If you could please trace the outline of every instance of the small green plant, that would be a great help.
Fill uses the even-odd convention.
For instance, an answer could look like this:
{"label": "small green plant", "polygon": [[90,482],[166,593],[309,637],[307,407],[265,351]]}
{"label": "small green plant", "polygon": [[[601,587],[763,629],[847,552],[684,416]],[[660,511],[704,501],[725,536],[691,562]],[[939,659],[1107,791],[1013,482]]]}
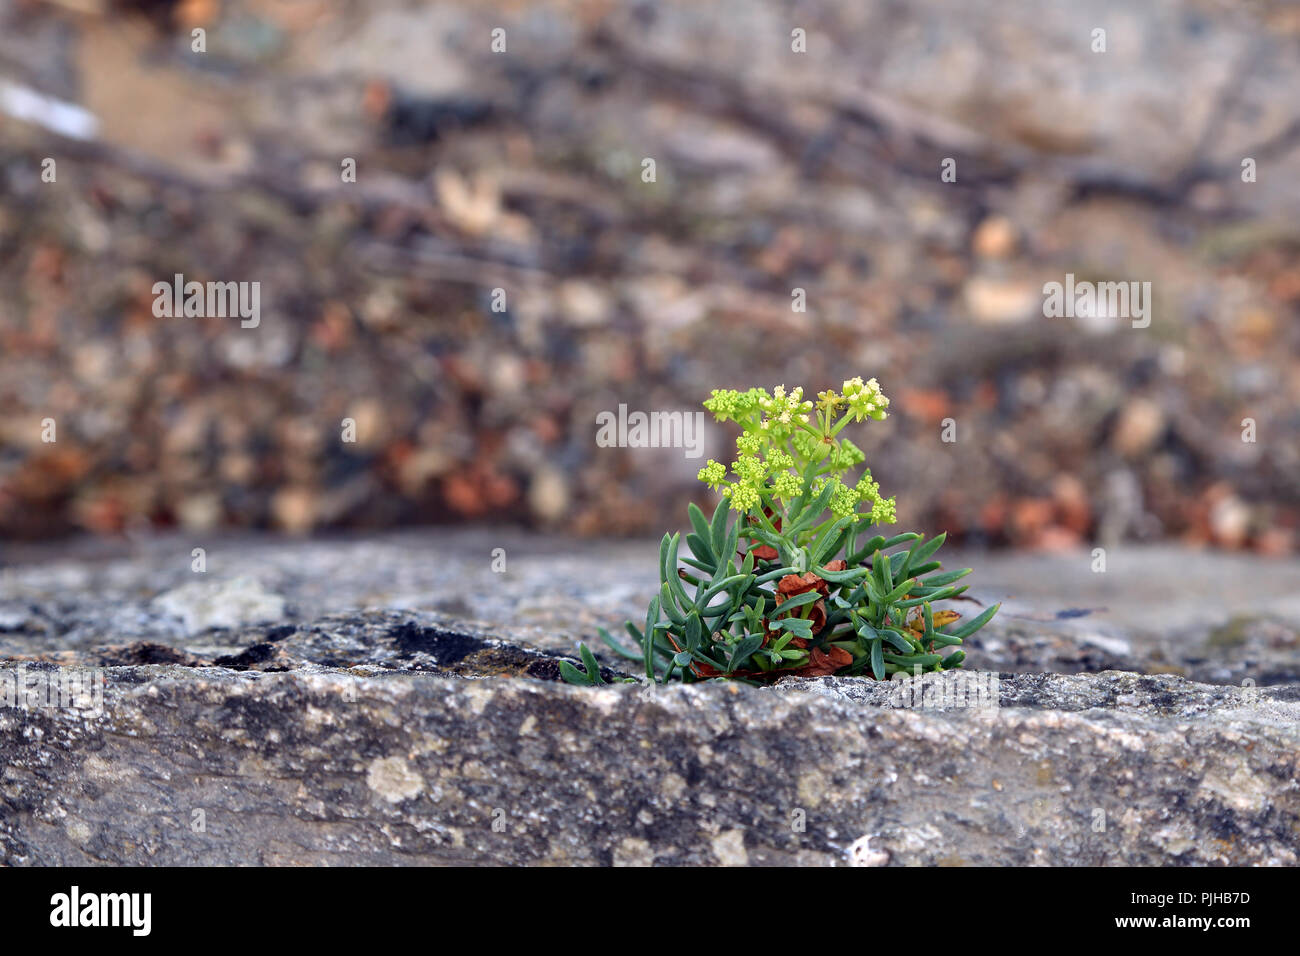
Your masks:
{"label": "small green plant", "polygon": [[[698,477],[723,496],[710,520],[694,503],[688,509],[692,529],[684,538],[691,555],[681,554],[681,534],[665,535],[659,549],[661,587],[649,606],[643,628],[625,623],[636,647],[627,648],[600,628],[601,639],[619,656],[640,661],[649,681],[731,679],[765,683],[782,676],[869,675],[880,681],[895,673],[917,674],[960,667],[965,655],[955,647],[993,618],[997,604],[961,625],[958,612],[933,608],[968,589],[956,583],[971,570],[945,571],[934,557],[947,535],[874,534],[875,527],[896,522],[895,500],[883,496],[868,467],[851,483],[847,476],[866,461],[862,450],[840,434],[849,423],[885,419],[889,403],[876,381],[856,378],[807,402],[801,389],[714,390],[704,405],[719,420],[740,425],[736,459],[728,468],[710,459]],[[567,662],[560,665],[565,680],[580,684],[604,683],[590,651],[582,645],[583,670]]]}

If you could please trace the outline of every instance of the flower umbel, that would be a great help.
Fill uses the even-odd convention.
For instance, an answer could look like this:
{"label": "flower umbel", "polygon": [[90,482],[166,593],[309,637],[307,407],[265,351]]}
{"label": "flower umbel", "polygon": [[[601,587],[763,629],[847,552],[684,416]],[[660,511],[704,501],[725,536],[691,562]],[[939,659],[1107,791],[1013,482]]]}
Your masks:
{"label": "flower umbel", "polygon": [[881,499],[878,485],[846,482],[845,474],[865,461],[865,454],[851,441],[837,437],[845,425],[868,418],[883,420],[889,403],[875,378],[864,383],[860,377],[844,382],[842,394],[831,390],[819,392],[817,402],[804,401],[802,386],[787,391],[784,385],[776,385],[771,392],[758,387],[747,391],[715,390],[704,404],[721,421],[735,421],[743,430],[736,443],[739,456],[730,469],[734,481],[712,460],[700,473],[700,479],[728,496],[731,508],[739,512],[769,510],[775,501],[790,502],[811,486],[819,495],[829,481],[834,486],[827,504],[835,518],[853,517],[874,524],[894,522],[893,499]]}

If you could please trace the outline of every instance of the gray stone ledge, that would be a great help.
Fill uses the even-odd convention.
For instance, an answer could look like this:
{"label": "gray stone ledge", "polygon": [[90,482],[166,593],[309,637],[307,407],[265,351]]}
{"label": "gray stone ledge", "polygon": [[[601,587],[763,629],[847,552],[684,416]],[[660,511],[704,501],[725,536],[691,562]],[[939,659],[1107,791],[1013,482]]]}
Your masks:
{"label": "gray stone ledge", "polygon": [[[315,664],[284,673],[168,664],[106,668],[101,714],[88,717],[66,710],[0,708],[0,864],[737,864],[1295,864],[1300,826],[1300,705],[1295,687],[1251,691],[1197,684],[1165,674],[1000,675],[997,707],[889,706],[891,689],[863,680],[791,681],[773,690],[712,684],[646,690],[634,684],[592,689],[521,679],[463,680],[410,671],[364,676]],[[58,672],[51,664],[0,664],[0,680],[22,666],[30,682]]]}

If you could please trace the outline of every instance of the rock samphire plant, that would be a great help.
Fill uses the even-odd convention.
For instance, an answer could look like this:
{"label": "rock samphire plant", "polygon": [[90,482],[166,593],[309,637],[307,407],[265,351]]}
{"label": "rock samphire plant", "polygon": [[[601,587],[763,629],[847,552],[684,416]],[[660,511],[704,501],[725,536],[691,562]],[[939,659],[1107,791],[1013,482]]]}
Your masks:
{"label": "rock samphire plant", "polygon": [[[783,676],[862,675],[885,681],[892,675],[933,672],[961,666],[965,654],[955,648],[996,614],[997,604],[961,624],[958,611],[935,609],[935,604],[959,597],[967,588],[956,583],[971,570],[943,571],[935,556],[947,535],[875,534],[876,527],[896,522],[895,499],[884,497],[869,468],[851,478],[866,456],[840,433],[851,423],[885,419],[889,403],[876,381],[856,378],[807,402],[801,389],[714,390],[704,405],[719,420],[738,424],[737,458],[729,468],[710,459],[698,477],[723,496],[710,520],[692,503],[686,556],[680,534],[664,535],[659,552],[661,587],[649,606],[643,628],[625,624],[637,647],[629,650],[601,629],[600,638],[619,656],[640,661],[648,681],[730,679],[764,683]],[[575,684],[604,683],[594,657],[585,645],[579,647],[586,670],[562,662],[563,677]]]}

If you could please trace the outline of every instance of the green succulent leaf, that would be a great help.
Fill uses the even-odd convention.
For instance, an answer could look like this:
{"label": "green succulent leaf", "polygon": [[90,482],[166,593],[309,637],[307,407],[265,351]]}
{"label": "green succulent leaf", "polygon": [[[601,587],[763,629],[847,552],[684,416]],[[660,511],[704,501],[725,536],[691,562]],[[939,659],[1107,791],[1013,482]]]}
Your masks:
{"label": "green succulent leaf", "polygon": [[797,595],[788,599],[777,607],[777,613],[785,614],[800,607],[812,604],[821,598],[820,593],[814,590]]}
{"label": "green succulent leaf", "polygon": [[[696,544],[691,544],[693,551],[698,554],[703,553],[707,556],[712,556],[711,533],[710,525],[700,508],[693,502],[688,505],[688,517],[694,533],[693,537],[699,542],[700,550],[696,550]],[[688,537],[688,544],[691,543]]]}
{"label": "green succulent leaf", "polygon": [[885,661],[909,668],[914,666],[929,667],[940,662],[942,657],[936,654],[911,654],[897,655],[887,653],[883,655]]}
{"label": "green succulent leaf", "polygon": [[992,619],[1000,607],[1000,603],[988,608],[978,616],[946,632],[949,635],[963,640],[976,632]]}
{"label": "green succulent leaf", "polygon": [[726,668],[726,673],[732,673],[742,665],[749,660],[750,656],[761,646],[763,639],[762,634],[749,635],[736,645],[732,652]]}
{"label": "green succulent leaf", "polygon": [[683,557],[681,562],[703,572],[711,577],[717,572],[717,566],[716,562],[709,562],[701,561],[692,557]]}
{"label": "green succulent leaf", "polygon": [[812,637],[812,623],[807,618],[782,618],[772,623],[773,629],[787,631],[803,639],[808,639]]}
{"label": "green succulent leaf", "polygon": [[[597,631],[598,635],[602,641],[612,651],[619,656],[626,659],[637,660],[641,658],[641,654],[639,650],[635,651],[627,649],[614,639],[606,629],[598,626]],[[637,638],[639,644],[640,640],[639,635]]]}
{"label": "green succulent leaf", "polygon": [[922,580],[922,584],[928,587],[941,587],[949,585],[971,573],[973,569],[967,568],[966,569],[956,570],[939,574],[935,574]]}
{"label": "green succulent leaf", "polygon": [[686,542],[692,556],[699,556],[703,558],[703,563],[713,563],[716,567],[716,560],[710,547],[705,540],[696,533],[689,533],[686,538]]}
{"label": "green succulent leaf", "polygon": [[725,499],[719,502],[711,519],[709,537],[714,555],[720,557],[726,554],[725,545],[727,538],[727,529],[729,513],[728,505]]}
{"label": "green succulent leaf", "polygon": [[564,680],[569,683],[582,686],[593,686],[607,683],[600,674],[600,666],[584,642],[579,644],[579,651],[583,666],[583,670],[568,661],[560,660],[559,665],[559,670]]}
{"label": "green succulent leaf", "polygon": [[830,571],[817,565],[814,570],[816,574],[833,583],[840,584],[854,583],[864,579],[871,573],[868,569],[860,567],[851,567],[841,571]]}
{"label": "green succulent leaf", "polygon": [[894,629],[882,629],[879,633],[883,640],[887,642],[901,653],[906,654],[912,653],[915,649],[913,645],[903,633]]}

